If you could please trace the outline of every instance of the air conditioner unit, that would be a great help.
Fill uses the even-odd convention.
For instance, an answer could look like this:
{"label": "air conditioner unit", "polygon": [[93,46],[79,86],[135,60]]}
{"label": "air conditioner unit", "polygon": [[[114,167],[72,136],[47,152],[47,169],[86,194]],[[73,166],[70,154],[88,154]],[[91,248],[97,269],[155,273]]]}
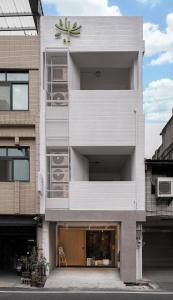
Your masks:
{"label": "air conditioner unit", "polygon": [[51,93],[51,98],[52,100],[56,100],[61,101],[68,100],[68,92],[55,92]]}
{"label": "air conditioner unit", "polygon": [[67,81],[67,68],[65,67],[54,67],[52,70],[52,80],[53,82],[60,81]]}
{"label": "air conditioner unit", "polygon": [[50,166],[52,167],[67,166],[68,166],[69,162],[68,161],[68,155],[61,154],[57,155],[59,154],[52,156],[50,156]]}
{"label": "air conditioner unit", "polygon": [[50,179],[52,183],[64,182],[68,182],[69,180],[68,170],[67,169],[59,168],[52,168],[51,171],[51,179]]}
{"label": "air conditioner unit", "polygon": [[173,197],[173,177],[158,177],[157,180],[157,188],[156,190],[158,199],[159,198],[169,198]]}
{"label": "air conditioner unit", "polygon": [[54,195],[54,197],[63,198],[68,198],[68,186],[67,184],[63,184],[51,183],[51,191]]}
{"label": "air conditioner unit", "polygon": [[52,102],[52,106],[67,105],[68,97],[68,92],[54,92],[50,94],[50,95]]}

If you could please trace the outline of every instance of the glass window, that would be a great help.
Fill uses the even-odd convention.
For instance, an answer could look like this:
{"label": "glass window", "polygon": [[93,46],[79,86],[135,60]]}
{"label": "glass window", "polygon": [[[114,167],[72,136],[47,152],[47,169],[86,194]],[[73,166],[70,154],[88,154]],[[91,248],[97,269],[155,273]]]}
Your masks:
{"label": "glass window", "polygon": [[28,110],[28,84],[13,84],[12,87],[12,92],[13,106],[13,110]]}
{"label": "glass window", "polygon": [[22,81],[28,81],[28,73],[7,73],[7,81],[13,81],[13,82],[17,81],[21,82]]}
{"label": "glass window", "polygon": [[111,249],[115,248],[115,243],[114,239],[115,233],[114,231],[104,231],[99,230],[97,231],[87,231],[86,234],[86,247],[87,257],[91,258],[94,260],[99,260],[108,259],[108,266],[110,266],[112,262],[112,253]]}
{"label": "glass window", "polygon": [[29,173],[30,175],[29,168],[29,148],[6,148],[1,147],[0,150],[0,181],[29,181]]}
{"label": "glass window", "polygon": [[7,148],[0,148],[0,157],[3,156],[7,156]]}
{"label": "glass window", "polygon": [[26,148],[8,148],[8,156],[13,157],[25,157],[27,156],[28,158],[28,152]]}
{"label": "glass window", "polygon": [[3,85],[5,86],[0,86],[0,110],[10,110],[10,86],[7,86]]}
{"label": "glass window", "polygon": [[16,160],[15,158],[14,163],[14,176],[13,174],[14,181],[28,181],[29,179],[29,161],[27,160]]}
{"label": "glass window", "polygon": [[12,160],[0,160],[0,181],[12,181]]}
{"label": "glass window", "polygon": [[0,73],[0,81],[5,81],[5,73]]}
{"label": "glass window", "polygon": [[28,110],[28,84],[29,74],[25,72],[21,73],[12,73],[0,72],[0,109],[1,111],[20,110]]}

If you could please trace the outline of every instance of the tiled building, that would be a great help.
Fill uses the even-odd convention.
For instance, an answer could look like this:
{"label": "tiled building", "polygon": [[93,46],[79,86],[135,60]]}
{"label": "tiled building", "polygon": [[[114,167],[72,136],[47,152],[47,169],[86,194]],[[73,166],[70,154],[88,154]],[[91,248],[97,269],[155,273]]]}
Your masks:
{"label": "tiled building", "polygon": [[156,150],[154,155],[153,158],[153,159],[164,160],[173,160],[173,114],[162,130],[162,132],[160,133],[162,137],[162,143],[160,147]]}
{"label": "tiled building", "polygon": [[146,160],[145,167],[146,165],[146,222],[143,226],[143,267],[173,267],[173,257],[172,253],[173,241],[173,225],[172,223],[173,213],[173,161],[172,160]]}
{"label": "tiled building", "polygon": [[[39,0],[29,1],[22,1],[19,11],[9,12],[4,23],[0,18],[0,172],[0,245],[0,263],[2,268],[12,268],[17,257],[30,250],[36,243],[42,249],[50,265],[50,270],[54,267],[63,265],[87,267],[107,267],[120,268],[120,277],[125,282],[134,282],[142,277],[142,224],[145,220],[144,165],[144,123],[142,103],[142,65],[144,46],[142,31],[143,24],[141,17],[73,17],[69,18],[41,17],[41,24],[39,18],[42,13],[41,4]],[[10,13],[20,15],[20,23],[9,23]],[[62,250],[66,258],[65,265],[61,260]],[[31,18],[29,28],[26,17]],[[7,28],[3,27],[7,23]]]}
{"label": "tiled building", "polygon": [[[42,17],[40,31],[41,46],[40,50],[41,62],[40,71],[41,75],[40,108],[40,202],[41,212],[45,217],[42,234],[43,248],[52,268],[61,264],[61,249],[65,254],[68,266],[97,266],[120,267],[120,277],[125,282],[134,282],[142,277],[142,258],[141,225],[145,218],[144,161],[144,122],[142,104],[142,65],[144,46],[142,31],[143,24],[141,17],[72,17],[68,18]],[[68,36],[62,32],[67,32],[67,25],[71,26]]]}
{"label": "tiled building", "polygon": [[[35,25],[41,13],[40,7],[40,1],[32,1],[31,7],[28,0],[22,3],[16,2],[16,7],[9,3],[1,3],[1,8],[3,12],[0,18],[0,246],[0,269],[9,269],[14,268],[16,261],[18,257],[25,254],[36,244],[37,236],[37,227],[36,216],[40,214],[40,210],[39,199],[37,191],[37,176],[39,169],[39,38],[37,34],[38,27]],[[10,6],[11,10],[7,11]]]}
{"label": "tiled building", "polygon": [[159,267],[173,267],[173,256],[172,252],[173,242],[173,226],[172,222],[173,216],[173,149],[173,117],[171,117],[163,128],[161,133],[162,139],[162,145],[156,150],[152,160],[146,160],[145,164],[146,174],[146,222],[143,228],[143,239],[144,243],[143,252],[143,263],[144,267],[152,266]]}

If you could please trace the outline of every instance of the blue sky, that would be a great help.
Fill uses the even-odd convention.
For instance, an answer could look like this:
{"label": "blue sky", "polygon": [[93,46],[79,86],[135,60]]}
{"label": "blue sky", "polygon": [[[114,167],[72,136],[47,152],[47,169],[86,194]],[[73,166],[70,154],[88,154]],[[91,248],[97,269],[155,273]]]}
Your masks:
{"label": "blue sky", "polygon": [[[158,1],[158,5],[157,3],[152,5],[152,1],[150,1],[150,3],[143,4],[137,1],[133,0],[112,0],[108,2],[111,4],[115,4],[119,6],[121,10],[123,15],[130,16],[136,15],[143,16],[144,23],[148,22],[156,24],[159,24],[160,29],[164,32],[166,25],[166,15],[172,12],[173,14],[173,0],[164,0]],[[145,57],[144,62],[144,88],[146,88],[150,81],[157,80],[159,79],[168,77],[173,79],[173,65],[171,64],[165,64],[158,67],[154,67],[149,65],[150,60]]]}
{"label": "blue sky", "polygon": [[43,4],[44,14],[47,15],[104,15],[143,16],[144,24],[144,36],[146,48],[144,60],[143,76],[144,96],[144,101],[145,121],[147,125],[159,125],[157,126],[151,126],[149,131],[154,129],[158,134],[161,124],[164,124],[171,117],[173,105],[173,0],[42,0]]}

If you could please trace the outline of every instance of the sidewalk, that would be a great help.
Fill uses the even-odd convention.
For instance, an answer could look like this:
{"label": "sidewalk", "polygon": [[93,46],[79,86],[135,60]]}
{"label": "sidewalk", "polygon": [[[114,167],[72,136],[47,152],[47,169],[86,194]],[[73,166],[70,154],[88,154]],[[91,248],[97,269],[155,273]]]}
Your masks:
{"label": "sidewalk", "polygon": [[46,281],[45,288],[53,289],[66,290],[130,290],[150,290],[150,287],[145,285],[139,285],[127,286],[120,280],[119,271],[114,268],[107,269],[109,268],[55,268],[51,273]]}
{"label": "sidewalk", "polygon": [[20,276],[17,276],[16,273],[10,272],[4,272],[0,271],[0,288],[28,288],[28,285],[22,284],[21,285],[21,280]]}
{"label": "sidewalk", "polygon": [[173,291],[173,268],[170,268],[160,267],[158,268],[145,268],[143,271],[143,277],[146,278],[152,282],[156,285],[157,285],[159,289],[168,290]]}
{"label": "sidewalk", "polygon": [[[114,291],[116,290],[125,291],[129,290],[134,291],[147,291],[154,290],[156,286],[154,284],[150,286],[146,284],[148,280],[152,281],[151,276],[147,276],[147,280],[142,281],[139,285],[126,285],[120,280],[119,271],[113,268],[107,269],[109,268],[55,268],[51,273],[47,279],[44,289],[56,290],[63,291],[71,291],[69,290],[78,291],[106,291]],[[15,289],[33,289],[42,290],[38,288],[29,287],[31,285],[21,284],[20,277],[14,273],[6,272],[0,272],[0,288]],[[150,273],[144,274],[146,275]]]}

